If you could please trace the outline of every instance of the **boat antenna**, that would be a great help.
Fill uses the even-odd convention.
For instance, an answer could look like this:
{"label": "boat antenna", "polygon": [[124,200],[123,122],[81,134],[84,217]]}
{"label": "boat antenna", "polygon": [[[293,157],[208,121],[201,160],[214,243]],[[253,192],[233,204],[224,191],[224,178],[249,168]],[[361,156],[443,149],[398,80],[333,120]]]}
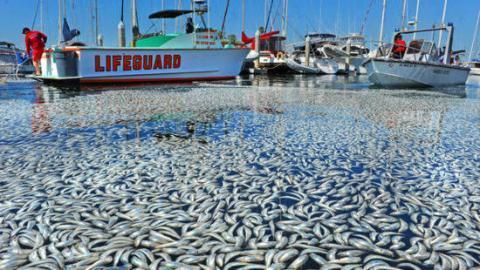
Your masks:
{"label": "boat antenna", "polygon": [[480,23],[480,11],[479,11],[476,24],[475,30],[474,34],[470,51],[469,56],[469,61],[472,62],[472,61],[474,46],[476,42],[477,37]]}
{"label": "boat antenna", "polygon": [[373,3],[377,0],[371,0],[364,17],[363,23],[362,23],[360,31],[360,35],[363,35],[367,21],[369,14],[373,6]]}
{"label": "boat antenna", "polygon": [[225,10],[223,19],[221,28],[221,32],[220,32],[222,39],[224,36],[224,34],[225,24],[227,16],[230,3],[230,0],[227,0],[227,2]]}
{"label": "boat antenna", "polygon": [[270,4],[269,9],[268,15],[265,27],[265,31],[267,31],[271,15],[273,5],[273,1],[275,0],[271,0]]}

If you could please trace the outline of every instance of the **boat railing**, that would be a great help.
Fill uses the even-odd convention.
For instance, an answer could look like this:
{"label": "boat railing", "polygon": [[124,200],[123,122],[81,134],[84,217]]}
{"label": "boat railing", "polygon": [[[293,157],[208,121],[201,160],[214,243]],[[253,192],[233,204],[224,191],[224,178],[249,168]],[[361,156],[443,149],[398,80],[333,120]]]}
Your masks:
{"label": "boat railing", "polygon": [[[419,47],[417,45],[410,43],[408,46],[396,45],[392,43],[388,43],[382,42],[382,44],[377,51],[376,57],[382,57],[388,59],[398,59],[414,61],[418,61],[433,62],[438,59],[438,51],[434,44],[430,42],[424,42],[428,45]],[[406,49],[404,54],[399,56],[400,55],[395,54],[393,50],[396,47],[403,47]]]}

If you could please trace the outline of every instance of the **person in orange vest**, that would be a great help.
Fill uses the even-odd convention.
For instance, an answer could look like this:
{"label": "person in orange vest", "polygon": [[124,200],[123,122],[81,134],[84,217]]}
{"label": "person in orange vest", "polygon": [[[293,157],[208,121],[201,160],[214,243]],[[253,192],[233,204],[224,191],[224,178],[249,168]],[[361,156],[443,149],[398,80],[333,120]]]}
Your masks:
{"label": "person in orange vest", "polygon": [[25,27],[22,32],[25,36],[25,43],[26,47],[27,55],[31,55],[32,61],[35,68],[35,75],[40,76],[41,74],[40,65],[40,61],[45,48],[45,45],[47,41],[47,36],[39,31],[31,31],[29,28]]}
{"label": "person in orange vest", "polygon": [[392,49],[393,55],[394,58],[399,59],[403,58],[407,48],[406,43],[402,38],[402,36],[401,34],[397,34],[395,37],[394,41],[394,45]]}

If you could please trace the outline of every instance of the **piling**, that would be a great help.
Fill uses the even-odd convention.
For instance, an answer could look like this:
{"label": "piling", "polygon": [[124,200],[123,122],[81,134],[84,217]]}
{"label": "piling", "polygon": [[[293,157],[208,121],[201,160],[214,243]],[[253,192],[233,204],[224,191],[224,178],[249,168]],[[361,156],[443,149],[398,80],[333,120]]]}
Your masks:
{"label": "piling", "polygon": [[124,21],[120,21],[118,25],[118,37],[119,47],[125,47],[126,45],[125,27],[125,26],[123,22]]}
{"label": "piling", "polygon": [[305,40],[305,65],[308,66],[310,65],[310,59],[311,43],[311,37],[307,35],[306,39]]}
{"label": "piling", "polygon": [[[260,38],[260,34],[261,36],[260,30],[257,30],[255,33],[255,50],[258,54],[259,56],[260,52],[260,45],[261,47]],[[257,58],[254,63],[256,68],[258,68],[260,64],[259,59],[260,58]]]}

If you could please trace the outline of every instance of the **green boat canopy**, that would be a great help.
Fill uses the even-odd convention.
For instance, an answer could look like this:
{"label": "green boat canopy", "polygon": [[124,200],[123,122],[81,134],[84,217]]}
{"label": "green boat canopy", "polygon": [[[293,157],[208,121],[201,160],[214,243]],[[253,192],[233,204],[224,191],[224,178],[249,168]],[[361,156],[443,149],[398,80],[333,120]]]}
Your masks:
{"label": "green boat canopy", "polygon": [[164,10],[162,11],[156,12],[150,15],[149,18],[150,19],[154,19],[171,18],[175,18],[182,15],[193,13],[193,10]]}

